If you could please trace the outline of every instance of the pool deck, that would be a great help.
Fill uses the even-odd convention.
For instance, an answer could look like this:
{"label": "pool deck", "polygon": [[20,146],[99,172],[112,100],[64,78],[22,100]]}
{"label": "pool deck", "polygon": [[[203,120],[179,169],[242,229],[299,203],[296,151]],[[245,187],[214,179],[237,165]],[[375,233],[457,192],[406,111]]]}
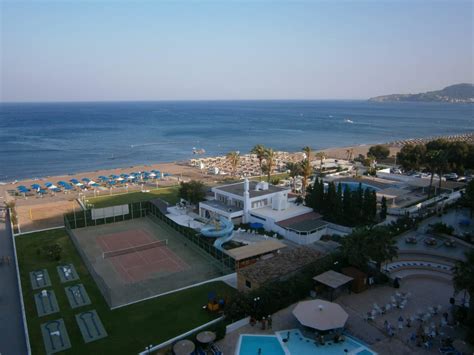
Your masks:
{"label": "pool deck", "polygon": [[[389,285],[385,286],[378,286],[358,294],[344,294],[334,301],[341,305],[350,316],[345,326],[349,334],[367,344],[370,349],[380,354],[398,354],[402,355],[409,354],[439,354],[440,338],[434,340],[434,346],[430,349],[421,348],[408,341],[410,334],[417,331],[417,325],[409,328],[398,329],[398,319],[400,315],[404,318],[410,317],[419,310],[425,311],[429,306],[442,305],[443,310],[449,310],[449,299],[453,294],[452,284],[446,280],[428,279],[422,277],[403,280],[400,289],[395,289]],[[262,330],[258,323],[254,326],[246,325],[229,334],[217,343],[225,354],[234,354],[241,334],[252,334],[273,335],[277,331],[288,329],[301,329],[301,326],[291,312],[296,305],[296,303],[272,315],[273,325],[272,329]],[[389,302],[391,297],[396,292],[409,292],[413,295],[409,299],[407,305],[403,310],[397,309],[378,316],[375,321],[370,323],[365,320],[365,314],[372,309],[374,301],[381,306]],[[454,339],[462,337],[463,329],[451,326],[446,326],[441,329],[445,334],[450,336]],[[397,328],[394,337],[390,338],[383,328],[385,319]],[[438,324],[442,315],[437,315],[428,322],[433,321]],[[458,305],[462,295],[459,295],[457,299]]]}

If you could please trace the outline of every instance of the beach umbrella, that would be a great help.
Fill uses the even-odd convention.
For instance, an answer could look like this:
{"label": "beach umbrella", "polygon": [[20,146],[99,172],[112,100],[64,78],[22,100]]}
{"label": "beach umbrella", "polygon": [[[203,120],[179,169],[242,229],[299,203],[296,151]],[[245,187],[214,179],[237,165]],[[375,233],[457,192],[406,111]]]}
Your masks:
{"label": "beach umbrella", "polygon": [[38,184],[32,184],[31,187],[32,189],[37,190],[37,191],[41,189],[41,186]]}
{"label": "beach umbrella", "polygon": [[120,177],[115,180],[120,182],[126,180],[124,178]]}
{"label": "beach umbrella", "polygon": [[45,184],[46,185],[48,189],[53,190],[58,188],[56,185],[52,184],[51,184],[48,186]]}
{"label": "beach umbrella", "polygon": [[90,180],[86,183],[90,186],[91,186],[98,183],[94,182],[96,181]]}
{"label": "beach umbrella", "polygon": [[109,179],[105,176],[102,175],[98,177],[100,179],[104,181],[108,180]]}
{"label": "beach umbrella", "polygon": [[18,186],[17,189],[19,192],[24,193],[29,192],[29,190],[26,186],[20,185],[22,186]]}
{"label": "beach umbrella", "polygon": [[70,182],[76,185],[80,182],[76,179],[74,178],[69,180],[71,181]]}
{"label": "beach umbrella", "polygon": [[348,315],[340,305],[335,303],[319,299],[299,302],[292,312],[299,322],[303,325],[317,330],[324,331],[341,328],[343,328],[348,318]]}
{"label": "beach umbrella", "polygon": [[110,174],[110,178],[115,179],[119,178],[119,176],[117,175],[112,174],[111,176]]}
{"label": "beach umbrella", "polygon": [[152,173],[149,174],[149,176],[153,178],[156,177],[156,174],[152,172]]}
{"label": "beach umbrella", "polygon": [[48,188],[54,184],[50,182],[46,182],[44,185]]}
{"label": "beach umbrella", "polygon": [[88,183],[91,181],[89,178],[83,178],[82,181]]}

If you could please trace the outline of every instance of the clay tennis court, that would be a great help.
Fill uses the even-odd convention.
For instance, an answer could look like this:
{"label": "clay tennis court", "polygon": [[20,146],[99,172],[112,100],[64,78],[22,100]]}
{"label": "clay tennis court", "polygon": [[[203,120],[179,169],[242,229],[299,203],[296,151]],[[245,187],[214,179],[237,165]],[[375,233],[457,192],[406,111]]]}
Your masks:
{"label": "clay tennis court", "polygon": [[[113,223],[74,229],[71,232],[76,245],[88,268],[93,270],[92,275],[111,308],[188,286],[227,274],[230,270],[223,270],[222,265],[209,255],[165,223],[153,217],[145,217]],[[150,243],[158,244],[148,249]],[[114,255],[117,250],[119,255]]]}
{"label": "clay tennis court", "polygon": [[[170,273],[178,272],[189,268],[189,265],[169,249],[166,244],[154,244],[154,238],[142,229],[128,231],[100,236],[98,242],[105,253],[103,257],[113,264],[113,265],[125,282],[136,282],[146,279],[155,273],[163,272]],[[114,256],[112,252],[123,252],[123,254]],[[136,250],[137,247],[147,249],[140,250]],[[106,257],[108,251],[112,256]]]}

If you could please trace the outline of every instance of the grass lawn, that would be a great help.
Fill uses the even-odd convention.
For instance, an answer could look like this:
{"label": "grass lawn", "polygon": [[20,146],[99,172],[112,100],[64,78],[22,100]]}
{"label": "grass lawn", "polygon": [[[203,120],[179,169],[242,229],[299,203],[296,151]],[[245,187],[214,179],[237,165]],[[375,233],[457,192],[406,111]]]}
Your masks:
{"label": "grass lawn", "polygon": [[[218,317],[218,314],[211,314],[200,309],[207,301],[207,296],[210,291],[214,291],[220,296],[231,296],[237,291],[222,282],[214,282],[111,311],[65,231],[61,229],[16,237],[19,264],[31,346],[33,354],[45,354],[40,325],[46,321],[63,318],[73,347],[64,353],[73,354],[136,354],[150,344],[158,344]],[[58,301],[60,312],[38,318],[33,295],[39,290],[33,291],[29,279],[29,271],[43,268],[47,269]],[[92,309],[96,310],[108,334],[108,337],[86,344],[83,340],[77,324],[74,318],[75,314]],[[83,284],[93,304],[73,310],[68,303],[64,288],[79,283]],[[64,263],[73,263],[81,280],[61,284],[56,266]],[[42,246],[57,242],[62,248],[62,259],[58,262],[49,260],[46,256],[36,251]]]}
{"label": "grass lawn", "polygon": [[176,204],[179,200],[178,193],[178,186],[172,186],[174,187],[169,187],[154,189],[152,189],[148,192],[140,192],[142,191],[125,193],[114,195],[106,195],[98,197],[90,198],[88,200],[89,203],[93,204],[95,208],[101,208],[130,203],[147,201],[156,198],[160,198],[166,201],[172,205]]}

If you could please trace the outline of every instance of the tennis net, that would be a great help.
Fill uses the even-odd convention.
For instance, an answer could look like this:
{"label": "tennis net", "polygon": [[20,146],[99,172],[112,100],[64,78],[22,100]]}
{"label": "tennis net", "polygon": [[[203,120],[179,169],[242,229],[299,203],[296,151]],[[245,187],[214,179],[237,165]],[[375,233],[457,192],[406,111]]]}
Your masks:
{"label": "tennis net", "polygon": [[169,245],[168,244],[168,239],[164,239],[166,240],[161,240],[145,244],[135,246],[116,250],[112,251],[108,251],[103,253],[103,259],[121,255],[132,253],[140,251]]}

